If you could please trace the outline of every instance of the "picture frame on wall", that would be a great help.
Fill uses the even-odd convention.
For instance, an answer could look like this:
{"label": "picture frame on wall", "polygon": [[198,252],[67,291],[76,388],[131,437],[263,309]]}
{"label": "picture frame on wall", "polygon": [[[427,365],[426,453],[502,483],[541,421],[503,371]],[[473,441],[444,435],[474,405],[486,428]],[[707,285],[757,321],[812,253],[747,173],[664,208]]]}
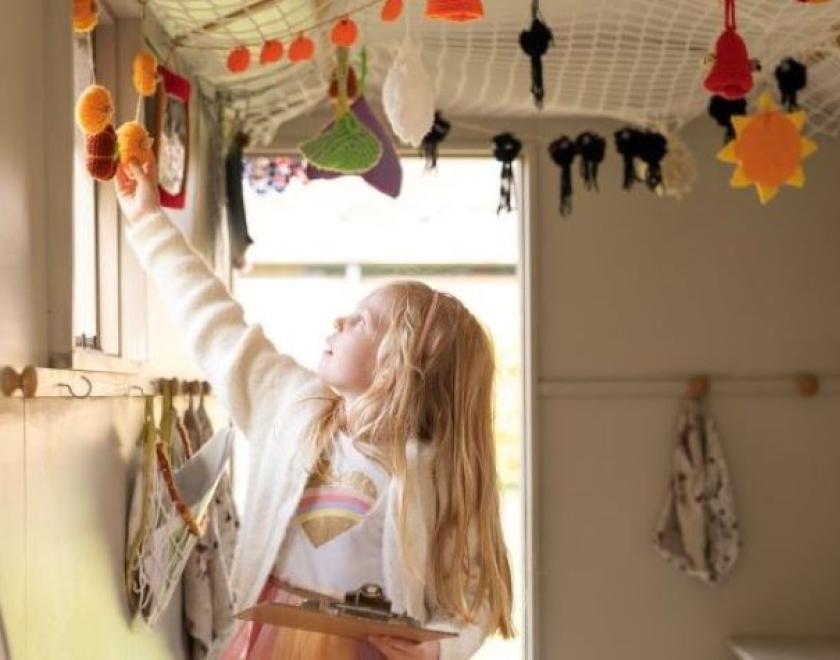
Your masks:
{"label": "picture frame on wall", "polygon": [[162,66],[158,66],[158,72],[160,83],[153,99],[153,116],[151,124],[154,154],[157,163],[158,181],[161,205],[168,208],[181,209],[185,207],[190,153],[190,107],[191,85],[189,80]]}

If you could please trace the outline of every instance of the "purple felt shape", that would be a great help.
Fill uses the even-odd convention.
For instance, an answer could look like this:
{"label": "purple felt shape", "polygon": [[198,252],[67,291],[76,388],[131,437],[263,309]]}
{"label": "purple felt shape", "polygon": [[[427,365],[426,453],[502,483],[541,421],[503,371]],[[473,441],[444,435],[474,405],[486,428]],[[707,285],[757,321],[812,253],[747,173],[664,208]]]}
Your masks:
{"label": "purple felt shape", "polygon": [[[374,114],[364,97],[360,96],[351,106],[350,111],[375,135],[382,145],[382,154],[380,160],[373,168],[361,175],[364,180],[370,185],[381,192],[394,198],[398,197],[401,189],[402,177],[402,170],[400,162],[391,140]],[[307,163],[306,174],[309,179],[331,179],[346,175],[341,173],[325,171]],[[324,132],[332,126],[332,122],[324,128]]]}

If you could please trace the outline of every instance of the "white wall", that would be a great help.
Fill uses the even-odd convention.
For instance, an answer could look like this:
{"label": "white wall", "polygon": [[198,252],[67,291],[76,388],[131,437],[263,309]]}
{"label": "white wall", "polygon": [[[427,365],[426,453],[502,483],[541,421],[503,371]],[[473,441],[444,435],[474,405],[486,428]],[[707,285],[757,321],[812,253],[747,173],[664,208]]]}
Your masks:
{"label": "white wall", "polygon": [[[143,413],[142,399],[121,397],[83,400],[49,398],[24,401],[0,398],[0,610],[8,635],[13,660],[135,658],[139,659],[184,657],[180,593],[155,630],[130,621],[123,577],[128,497],[133,473],[132,462]],[[9,93],[0,108],[0,241],[5,256],[0,268],[0,366],[47,365],[47,334],[55,311],[47,308],[47,286],[67,287],[67,279],[45,258],[50,246],[67,240],[64,220],[68,212],[73,120],[72,78],[63,75],[69,61],[43,54],[69,46],[70,3],[17,2],[0,23],[0,77]],[[192,378],[201,376],[184,349],[184,340],[168,320],[155,290],[141,286],[129,292],[143,297],[147,308],[149,360],[141,377],[172,376]],[[192,132],[195,160],[190,174],[192,191],[187,209],[176,217],[180,223],[194,219],[189,233],[207,250],[217,227],[198,186],[205,174],[207,127],[194,104]],[[121,70],[127,71],[139,42],[138,21],[119,21]],[[227,421],[224,413],[211,398],[208,409],[217,426]],[[145,343],[145,331],[134,335],[136,342]]]}

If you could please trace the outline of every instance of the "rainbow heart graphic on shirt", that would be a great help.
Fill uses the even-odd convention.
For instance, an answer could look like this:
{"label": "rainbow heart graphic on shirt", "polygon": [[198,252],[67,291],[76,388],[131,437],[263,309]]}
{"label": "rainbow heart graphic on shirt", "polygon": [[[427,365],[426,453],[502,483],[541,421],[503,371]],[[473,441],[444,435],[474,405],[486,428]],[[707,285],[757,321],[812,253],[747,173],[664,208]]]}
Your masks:
{"label": "rainbow heart graphic on shirt", "polygon": [[319,547],[341,535],[361,522],[375,504],[378,494],[375,485],[369,477],[359,471],[352,471],[339,475],[325,477],[316,473],[312,475],[305,489],[296,511],[295,518],[315,548]]}

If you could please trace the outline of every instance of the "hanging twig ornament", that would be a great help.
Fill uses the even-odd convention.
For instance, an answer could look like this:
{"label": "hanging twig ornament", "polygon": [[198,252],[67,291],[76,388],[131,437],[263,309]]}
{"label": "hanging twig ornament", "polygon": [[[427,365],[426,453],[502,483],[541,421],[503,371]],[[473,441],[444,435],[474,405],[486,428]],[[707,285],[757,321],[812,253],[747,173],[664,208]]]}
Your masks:
{"label": "hanging twig ornament", "polygon": [[599,190],[597,178],[599,167],[605,156],[606,143],[603,137],[592,132],[587,131],[578,135],[575,141],[576,152],[580,155],[580,170],[586,190]]}
{"label": "hanging twig ornament", "polygon": [[724,142],[728,142],[735,138],[735,131],[732,122],[732,116],[742,116],[746,114],[747,103],[745,98],[731,100],[714,94],[710,99],[708,106],[708,113],[719,125],[725,129],[725,137]]}
{"label": "hanging twig ornament", "polygon": [[805,65],[792,58],[785,58],[778,66],[775,70],[775,75],[780,93],[782,105],[790,112],[799,108],[797,97],[798,92],[805,88],[807,81],[807,70]]}
{"label": "hanging twig ornament", "polygon": [[492,138],[494,145],[494,149],[493,153],[495,158],[502,163],[500,191],[500,197],[497,214],[503,209],[507,212],[512,211],[511,200],[511,193],[513,185],[513,175],[512,164],[519,154],[523,145],[513,134],[506,132],[497,135]]}
{"label": "hanging twig ornament", "polygon": [[559,166],[561,171],[560,184],[560,200],[559,211],[561,216],[565,216],[572,212],[572,186],[571,171],[574,158],[577,154],[577,150],[575,144],[569,137],[564,135],[551,142],[548,149],[551,158],[554,163]]}
{"label": "hanging twig ornament", "polygon": [[521,48],[529,57],[531,61],[531,90],[537,109],[543,108],[544,89],[543,80],[542,57],[553,43],[553,34],[542,18],[538,0],[532,0],[532,21],[529,29],[521,32],[519,39]]}
{"label": "hanging twig ornament", "polygon": [[434,116],[434,120],[431,129],[424,137],[421,144],[423,153],[425,157],[425,170],[435,170],[437,166],[437,162],[439,146],[446,138],[450,132],[451,126],[450,122],[445,119],[440,111],[436,110]]}

